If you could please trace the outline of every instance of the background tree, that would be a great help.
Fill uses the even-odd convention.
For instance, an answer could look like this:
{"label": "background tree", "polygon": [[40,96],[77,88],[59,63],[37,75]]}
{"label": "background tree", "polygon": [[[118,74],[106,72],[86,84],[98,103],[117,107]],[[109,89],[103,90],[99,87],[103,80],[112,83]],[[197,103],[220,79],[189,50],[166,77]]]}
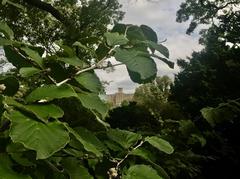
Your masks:
{"label": "background tree", "polygon": [[168,119],[179,120],[183,118],[182,112],[180,112],[180,109],[177,104],[173,102],[169,102],[169,99],[171,87],[173,83],[171,79],[167,76],[163,76],[161,77],[157,77],[154,82],[141,85],[135,91],[134,95],[133,100],[137,102],[138,105],[141,105],[148,109],[155,117],[161,120],[162,119]]}
{"label": "background tree", "polygon": [[[58,1],[22,0],[15,0],[11,1],[6,1],[6,4],[0,4],[0,19],[8,23],[13,30],[17,40],[23,40],[34,45],[36,44],[41,45],[49,52],[55,51],[54,41],[62,40],[64,44],[71,45],[76,41],[80,40],[84,45],[89,44],[96,44],[106,31],[108,25],[113,25],[113,21],[119,21],[123,16],[123,12],[119,10],[121,6],[116,0],[99,0],[101,1],[93,0],[87,1],[83,0],[79,1],[74,0]],[[18,3],[19,6],[25,9],[17,8],[11,3]],[[91,41],[87,38],[91,37]]]}
{"label": "background tree", "polygon": [[[233,119],[239,115],[238,107],[230,107],[232,102],[227,103],[231,109],[236,108],[235,116],[228,116],[229,111],[223,107],[228,100],[235,101],[240,95],[236,81],[239,81],[239,72],[240,66],[239,55],[240,51],[239,46],[239,35],[240,31],[239,18],[239,1],[233,1],[229,0],[223,1],[197,1],[185,0],[177,14],[177,21],[181,22],[191,19],[191,23],[186,33],[191,33],[197,25],[204,24],[209,24],[209,28],[201,32],[202,35],[200,41],[205,47],[201,52],[194,52],[190,58],[178,60],[178,64],[181,68],[181,72],[175,76],[175,83],[172,89],[172,100],[176,100],[187,115],[191,116],[192,121],[194,122],[207,140],[207,144],[202,151],[192,150],[200,154],[212,156],[216,160],[209,160],[201,165],[203,166],[202,174],[203,178],[211,178],[215,177],[226,178],[234,178],[239,175],[237,171],[239,170],[239,158],[238,145],[230,141],[234,141],[240,136],[239,129],[239,123]],[[209,106],[224,109],[221,114],[225,122],[213,129],[209,128],[209,124],[203,119],[200,110],[205,106]],[[201,111],[205,118],[218,118],[218,112],[209,114],[206,109]],[[210,165],[214,167],[209,168]]]}

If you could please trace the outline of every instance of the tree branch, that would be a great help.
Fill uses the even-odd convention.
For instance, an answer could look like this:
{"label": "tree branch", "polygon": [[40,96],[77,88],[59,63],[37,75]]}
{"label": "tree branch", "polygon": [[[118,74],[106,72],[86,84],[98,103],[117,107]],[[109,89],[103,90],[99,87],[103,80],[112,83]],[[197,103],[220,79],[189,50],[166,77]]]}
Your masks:
{"label": "tree branch", "polygon": [[68,23],[66,18],[63,14],[58,11],[60,10],[58,10],[50,4],[42,1],[40,0],[22,0],[27,3],[27,4],[42,10],[47,12],[49,13],[58,20],[64,24]]}

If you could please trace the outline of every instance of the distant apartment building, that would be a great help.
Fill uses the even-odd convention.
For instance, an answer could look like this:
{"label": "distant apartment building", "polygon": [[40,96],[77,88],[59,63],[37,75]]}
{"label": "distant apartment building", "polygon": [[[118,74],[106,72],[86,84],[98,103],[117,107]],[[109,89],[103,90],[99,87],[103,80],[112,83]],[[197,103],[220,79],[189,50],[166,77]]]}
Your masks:
{"label": "distant apartment building", "polygon": [[123,101],[132,101],[133,97],[134,94],[127,94],[123,92],[123,88],[118,88],[118,92],[114,94],[111,94],[107,95],[107,101],[111,103],[114,106],[120,106]]}

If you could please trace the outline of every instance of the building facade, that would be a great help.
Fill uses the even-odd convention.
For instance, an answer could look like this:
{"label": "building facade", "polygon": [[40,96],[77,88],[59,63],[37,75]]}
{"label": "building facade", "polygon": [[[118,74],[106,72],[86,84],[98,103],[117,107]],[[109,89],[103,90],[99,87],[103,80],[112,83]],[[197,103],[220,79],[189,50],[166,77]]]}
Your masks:
{"label": "building facade", "polygon": [[126,102],[132,101],[133,97],[134,94],[127,94],[123,92],[123,88],[118,88],[118,92],[114,94],[111,94],[107,95],[107,101],[113,105],[114,107],[119,106],[120,106],[123,101],[128,101]]}

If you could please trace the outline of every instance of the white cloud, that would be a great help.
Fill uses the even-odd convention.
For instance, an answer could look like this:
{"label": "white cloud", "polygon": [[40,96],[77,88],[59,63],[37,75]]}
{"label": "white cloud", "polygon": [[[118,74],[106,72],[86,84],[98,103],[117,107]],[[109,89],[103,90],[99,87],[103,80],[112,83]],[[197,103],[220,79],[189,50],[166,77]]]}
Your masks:
{"label": "white cloud", "polygon": [[[157,32],[160,41],[166,39],[168,40],[163,44],[166,45],[170,52],[170,59],[175,62],[179,58],[185,58],[186,56],[190,56],[193,51],[199,51],[202,47],[198,43],[198,32],[190,36],[186,35],[185,32],[188,26],[188,23],[178,23],[175,21],[176,17],[176,12],[179,8],[179,6],[183,0],[160,0],[157,2],[152,3],[145,0],[119,0],[123,5],[123,9],[126,13],[123,22],[126,23],[139,25],[141,24],[145,24],[153,28]],[[107,93],[112,93],[116,91],[118,87],[123,87],[125,92],[133,92],[137,84],[133,83],[130,79],[127,72],[126,68],[121,66],[116,68],[116,70],[112,73],[107,73],[103,71],[97,71],[98,74],[101,80],[112,81],[106,89]],[[179,69],[176,66],[174,70],[169,68],[168,66],[160,61],[156,60],[158,71],[158,75],[168,75],[172,77],[177,73]]]}

